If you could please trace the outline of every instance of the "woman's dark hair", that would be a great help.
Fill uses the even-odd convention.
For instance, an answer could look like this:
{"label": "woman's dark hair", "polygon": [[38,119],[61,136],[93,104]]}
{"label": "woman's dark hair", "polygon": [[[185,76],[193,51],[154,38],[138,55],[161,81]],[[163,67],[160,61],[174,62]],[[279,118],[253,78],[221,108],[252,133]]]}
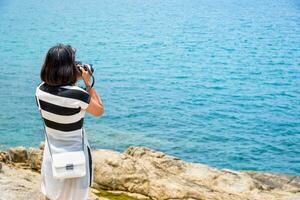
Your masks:
{"label": "woman's dark hair", "polygon": [[46,55],[44,63],[41,70],[40,76],[42,81],[51,86],[71,85],[75,83],[77,79],[77,71],[75,65],[75,51],[70,45],[58,44],[49,49]]}

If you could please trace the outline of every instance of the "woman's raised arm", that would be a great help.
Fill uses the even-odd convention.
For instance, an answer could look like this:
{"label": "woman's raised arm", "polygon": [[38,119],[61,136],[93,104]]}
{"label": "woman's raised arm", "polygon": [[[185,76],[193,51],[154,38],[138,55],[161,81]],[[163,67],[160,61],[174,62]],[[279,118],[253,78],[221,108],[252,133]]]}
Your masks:
{"label": "woman's raised arm", "polygon": [[91,88],[89,89],[89,93],[91,97],[89,105],[86,110],[89,113],[95,116],[101,116],[104,112],[104,107],[100,97],[98,95],[95,89]]}
{"label": "woman's raised arm", "polygon": [[88,71],[84,70],[81,66],[80,68],[81,72],[82,72],[81,76],[84,81],[90,95],[90,102],[86,110],[89,113],[95,116],[101,116],[104,112],[104,107],[101,98],[97,93],[95,89],[91,88],[90,77],[91,77]]}

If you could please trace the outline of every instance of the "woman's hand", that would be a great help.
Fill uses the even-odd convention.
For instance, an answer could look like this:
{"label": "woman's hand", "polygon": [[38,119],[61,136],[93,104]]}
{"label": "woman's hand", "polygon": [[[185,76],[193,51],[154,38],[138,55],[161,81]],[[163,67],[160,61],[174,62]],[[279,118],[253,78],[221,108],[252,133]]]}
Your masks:
{"label": "woman's hand", "polygon": [[89,70],[84,70],[84,68],[83,67],[79,67],[82,73],[81,74],[82,78],[85,83],[86,86],[89,87],[91,86],[91,82],[90,81],[91,77],[88,71]]}

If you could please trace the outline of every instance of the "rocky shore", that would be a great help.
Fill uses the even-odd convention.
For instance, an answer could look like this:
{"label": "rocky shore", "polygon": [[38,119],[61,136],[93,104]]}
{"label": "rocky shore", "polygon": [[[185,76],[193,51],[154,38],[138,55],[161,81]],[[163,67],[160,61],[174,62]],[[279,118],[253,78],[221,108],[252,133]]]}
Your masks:
{"label": "rocky shore", "polygon": [[[235,171],[231,170],[214,168],[203,164],[186,162],[178,158],[144,147],[130,147],[122,153],[110,150],[101,149],[93,151],[94,177],[94,183],[90,193],[89,200],[95,200],[116,199],[131,200],[137,199],[144,200],[148,199],[159,200],[241,200],[300,200],[300,177],[281,174],[254,172],[256,171]],[[12,200],[25,199],[38,200],[42,198],[40,190],[40,177],[39,173],[42,159],[43,144],[38,149],[32,148],[26,149],[22,147],[12,148],[6,151],[0,152],[0,200]]]}

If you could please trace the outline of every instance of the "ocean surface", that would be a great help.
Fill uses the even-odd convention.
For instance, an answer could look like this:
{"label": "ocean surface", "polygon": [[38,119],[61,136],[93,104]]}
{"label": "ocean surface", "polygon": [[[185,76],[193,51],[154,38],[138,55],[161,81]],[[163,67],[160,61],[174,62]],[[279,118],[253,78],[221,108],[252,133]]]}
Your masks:
{"label": "ocean surface", "polygon": [[70,44],[77,48],[77,59],[89,63],[93,63],[95,67],[96,88],[100,93],[105,105],[105,115],[99,119],[86,115],[85,125],[92,148],[106,148],[122,151],[131,145],[147,146],[179,157],[188,161],[204,163],[217,167],[241,170],[254,170],[278,172],[300,175],[300,0],[294,0],[166,0],[103,0],[99,1],[85,0],[72,1],[20,0],[0,0],[0,150],[15,146],[37,146],[44,139],[42,122],[34,99],[35,88],[40,81],[39,76],[41,64],[48,49],[59,42]]}

